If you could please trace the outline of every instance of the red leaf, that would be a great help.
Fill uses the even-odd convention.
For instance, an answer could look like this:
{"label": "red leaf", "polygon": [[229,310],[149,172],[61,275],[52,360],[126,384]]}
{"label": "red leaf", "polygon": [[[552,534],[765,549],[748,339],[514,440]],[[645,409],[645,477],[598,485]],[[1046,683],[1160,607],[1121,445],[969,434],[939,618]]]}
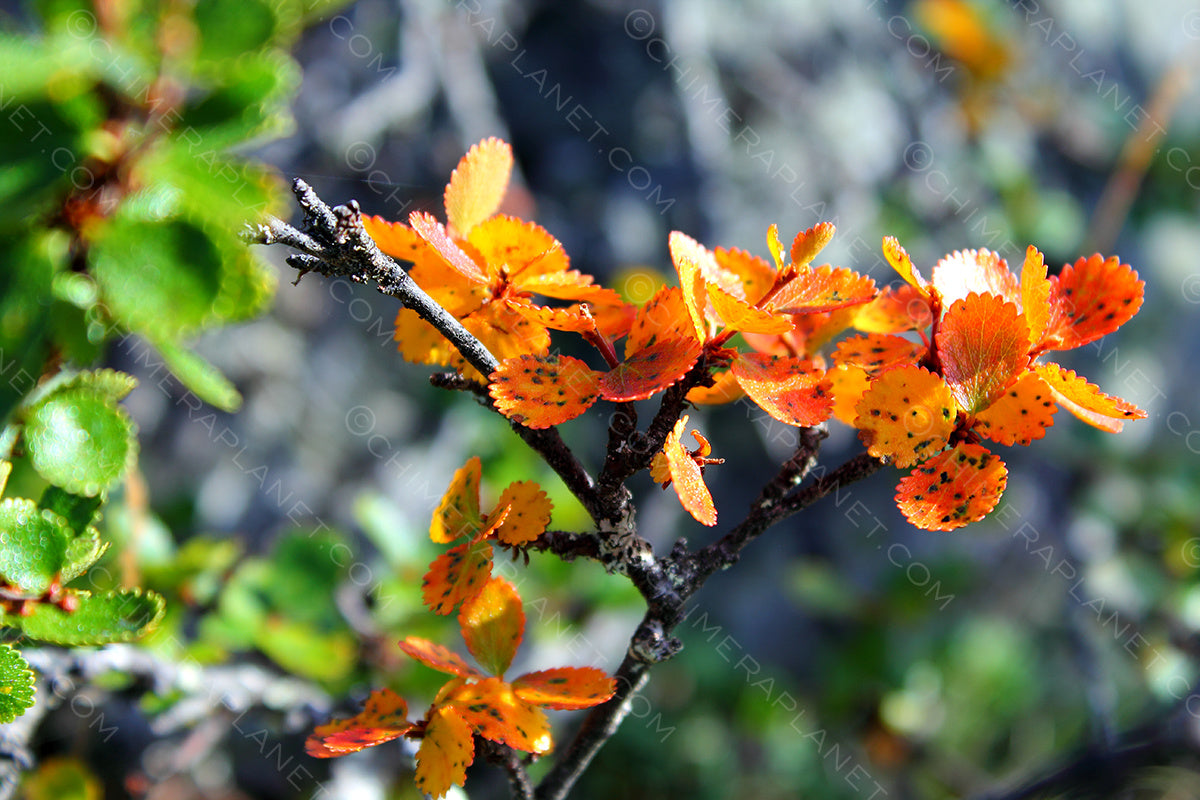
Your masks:
{"label": "red leaf", "polygon": [[601,376],[598,383],[600,396],[614,402],[624,402],[644,399],[664,390],[679,381],[694,365],[702,349],[702,344],[691,338],[677,338],[660,341],[627,357],[625,361]]}
{"label": "red leaf", "polygon": [[999,457],[977,444],[961,443],[953,448],[930,459],[917,467],[898,484],[896,498],[899,508],[913,525],[926,530],[952,530],[983,518],[994,509],[1006,485],[1007,469]]}
{"label": "red leaf", "polygon": [[437,614],[450,614],[459,603],[464,601],[480,590],[490,575],[492,564],[492,545],[487,540],[477,539],[450,549],[432,562],[423,580],[422,591],[425,605]]}
{"label": "red leaf", "polygon": [[497,677],[501,677],[508,668],[522,639],[525,626],[525,617],[520,598],[512,584],[501,578],[493,577],[485,583],[481,589],[463,603],[458,618],[461,631],[469,651],[482,666]]}
{"label": "red leaf", "polygon": [[1105,259],[1098,253],[1088,258],[1080,258],[1073,265],[1067,265],[1058,276],[1051,278],[1051,316],[1042,347],[1051,350],[1065,350],[1079,347],[1112,332],[1135,315],[1143,303],[1144,284],[1128,264],[1122,264],[1116,256]]}
{"label": "red leaf", "polygon": [[823,370],[814,367],[811,362],[796,358],[783,358],[754,353],[741,354],[733,363],[731,369],[739,384],[752,399],[771,416],[789,425],[804,426],[816,425],[830,417],[833,409],[833,400],[830,390],[831,386]]}
{"label": "red leaf", "polygon": [[638,311],[625,344],[626,357],[651,346],[662,340],[680,338],[695,339],[695,330],[684,301],[682,291],[677,287],[661,287],[651,299]]}
{"label": "red leaf", "polygon": [[418,791],[435,798],[444,796],[452,785],[464,785],[467,766],[474,760],[473,729],[456,708],[441,706],[432,709],[417,756],[415,781]]}
{"label": "red leaf", "polygon": [[599,396],[599,374],[578,359],[562,355],[542,356],[525,355],[503,360],[497,370],[490,375],[489,392],[503,415],[530,428],[544,428],[553,426],[577,417],[593,404]]}
{"label": "red leaf", "polygon": [[539,754],[548,752],[552,747],[550,727],[544,712],[517,697],[511,686],[498,678],[488,678],[477,682],[466,684],[453,693],[447,700],[475,729],[480,736],[520,750]]}
{"label": "red leaf", "polygon": [[505,544],[517,546],[531,542],[544,532],[551,518],[553,505],[548,496],[537,483],[529,481],[511,483],[501,495],[496,507],[506,506],[510,509],[503,523],[496,531],[496,538]]}
{"label": "red leaf", "polygon": [[481,673],[468,665],[462,658],[452,651],[440,645],[420,637],[408,636],[398,644],[400,649],[414,659],[432,668],[441,672],[465,678],[477,678],[484,677]]}
{"label": "red leaf", "polygon": [[666,438],[662,452],[666,460],[675,491],[685,509],[699,522],[707,526],[715,526],[717,514],[711,495],[703,480],[703,471],[681,443],[682,436],[689,417],[685,414],[675,425],[671,433]]}
{"label": "red leaf", "polygon": [[873,279],[846,268],[824,265],[800,272],[767,303],[772,310],[783,313],[808,313],[823,312],[868,303],[876,296],[876,288]]}
{"label": "red leaf", "polygon": [[477,225],[493,215],[500,206],[506,192],[513,162],[511,147],[505,141],[492,137],[473,145],[460,161],[453,173],[445,190],[444,199],[448,222],[464,237]]}
{"label": "red leaf", "polygon": [[409,221],[412,228],[444,259],[445,263],[466,278],[474,283],[487,285],[488,278],[481,268],[447,233],[443,225],[427,212],[415,211],[410,214]]}
{"label": "red leaf", "polygon": [[1006,445],[1020,444],[1027,445],[1045,435],[1045,430],[1054,423],[1053,416],[1057,409],[1051,389],[1035,372],[1026,372],[994,402],[975,416],[973,427],[979,434],[993,441]]}
{"label": "red leaf", "polygon": [[372,691],[359,714],[347,719],[338,720],[316,727],[305,743],[306,752],[311,756],[321,758],[335,757],[396,739],[412,730],[415,725],[407,720],[407,704],[401,697],[387,688]]}
{"label": "red leaf", "polygon": [[1004,390],[1029,364],[1029,347],[1028,330],[1023,318],[1013,304],[996,295],[972,293],[952,305],[942,318],[936,336],[936,345],[943,375],[963,410],[969,413],[978,412],[996,400]]}
{"label": "red leaf", "polygon": [[857,405],[854,426],[859,429],[859,436],[872,456],[890,458],[897,467],[906,467],[925,459],[944,448],[954,428],[957,414],[956,403],[950,390],[940,376],[913,365],[904,365],[884,371],[876,377]]}
{"label": "red leaf", "polygon": [[1121,431],[1125,420],[1146,418],[1146,412],[1120,398],[1108,395],[1081,376],[1056,364],[1049,363],[1036,366],[1037,374],[1046,382],[1058,403],[1081,420],[1104,431],[1116,433]]}
{"label": "red leaf", "polygon": [[872,373],[880,371],[891,366],[907,363],[915,364],[924,354],[926,349],[923,344],[899,336],[875,334],[866,334],[845,339],[839,343],[833,355],[834,362],[838,364],[856,365]]}
{"label": "red leaf", "polygon": [[957,251],[942,258],[934,267],[931,273],[931,284],[940,296],[942,308],[947,308],[972,293],[996,295],[1018,306],[1021,298],[1017,279],[1008,268],[1007,262],[996,253],[985,249]]}
{"label": "red leaf", "polygon": [[577,668],[565,667],[524,674],[512,682],[514,692],[519,698],[532,705],[561,710],[574,710],[592,707],[606,701],[612,697],[616,688],[615,681],[601,670],[590,667]]}

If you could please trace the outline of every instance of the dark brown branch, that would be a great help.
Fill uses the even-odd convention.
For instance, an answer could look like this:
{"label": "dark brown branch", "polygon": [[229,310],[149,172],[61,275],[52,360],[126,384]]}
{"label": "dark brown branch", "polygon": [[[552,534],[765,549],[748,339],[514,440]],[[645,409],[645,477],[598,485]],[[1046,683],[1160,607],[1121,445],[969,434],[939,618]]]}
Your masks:
{"label": "dark brown branch", "polygon": [[501,767],[508,776],[512,790],[513,797],[519,800],[534,800],[534,794],[533,787],[524,764],[512,748],[489,740],[477,735],[474,739],[476,749],[489,763]]}

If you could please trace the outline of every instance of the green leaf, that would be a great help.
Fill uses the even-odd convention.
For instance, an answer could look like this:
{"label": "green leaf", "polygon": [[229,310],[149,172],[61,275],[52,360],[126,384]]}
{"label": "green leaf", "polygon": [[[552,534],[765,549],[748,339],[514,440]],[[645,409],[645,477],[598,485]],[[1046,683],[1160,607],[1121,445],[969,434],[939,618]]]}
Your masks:
{"label": "green leaf", "polygon": [[99,531],[92,525],[99,520],[99,510],[105,499],[103,493],[93,497],[72,494],[56,486],[50,486],[44,492],[39,502],[39,506],[62,516],[69,527],[66,551],[61,572],[61,583],[66,584],[83,574],[98,560],[108,546],[101,540]]}
{"label": "green leaf", "polygon": [[133,375],[111,369],[84,371],[72,379],[64,386],[69,387],[82,386],[94,389],[107,397],[114,402],[118,402],[126,397],[139,383]]}
{"label": "green leaf", "polygon": [[245,53],[256,51],[269,44],[278,35],[280,23],[270,3],[259,0],[197,0],[194,9],[194,17],[201,39],[198,60],[216,62],[231,60]]}
{"label": "green leaf", "polygon": [[256,639],[256,644],[261,651],[289,672],[309,679],[332,682],[345,678],[354,668],[358,646],[355,634],[345,630],[324,633],[305,623],[276,617],[269,620],[261,629]]}
{"label": "green leaf", "polygon": [[128,329],[156,341],[172,339],[199,329],[213,315],[213,307],[221,291],[222,253],[206,231],[194,223],[181,219],[159,221],[130,219],[129,214],[112,219],[90,249],[90,266],[102,293],[102,301],[115,319]]}
{"label": "green leaf", "polygon": [[99,559],[108,548],[108,542],[102,541],[98,530],[93,527],[89,527],[69,540],[63,566],[61,572],[61,582],[65,585],[87,572]]}
{"label": "green leaf", "polygon": [[119,408],[102,392],[90,387],[78,386],[53,393],[30,410],[26,423],[24,435],[33,466],[46,480],[74,494],[95,496],[121,479],[136,459],[137,447],[134,424],[123,409]]}
{"label": "green leaf", "polygon": [[104,792],[102,782],[82,761],[68,757],[52,757],[41,763],[36,771],[26,777],[21,786],[23,800],[103,800]]}
{"label": "green leaf", "polygon": [[[0,236],[0,251],[3,255],[4,265],[0,270],[0,423],[35,388],[49,352],[50,320],[46,312],[55,273],[65,267],[69,256],[67,238],[56,233],[40,233],[21,237]],[[0,227],[6,223],[0,216]]]}
{"label": "green leaf", "polygon": [[43,641],[67,645],[94,645],[130,641],[141,636],[160,619],[164,610],[164,601],[158,594],[135,589],[94,595],[84,591],[68,590],[64,593],[78,603],[75,611],[67,612],[54,605],[43,603],[32,604],[32,612],[25,616],[7,616],[6,622],[21,628],[27,636]]}
{"label": "green leaf", "polygon": [[300,70],[294,61],[285,53],[278,51],[261,51],[256,53],[249,52],[237,59],[221,77],[215,80],[211,89],[183,110],[173,137],[180,145],[185,145],[190,157],[199,159],[204,151],[220,151],[254,137],[285,135],[294,127],[290,111],[290,100],[299,84]]}
{"label": "green leaf", "polygon": [[35,692],[35,677],[31,669],[20,653],[8,644],[0,644],[0,724],[5,724],[13,721],[33,705]]}
{"label": "green leaf", "polygon": [[52,511],[40,510],[33,501],[25,498],[8,498],[0,501],[0,578],[25,593],[39,596],[46,592],[63,567],[70,533],[66,520]]}
{"label": "green leaf", "polygon": [[213,365],[190,349],[168,342],[156,342],[155,346],[171,371],[184,385],[203,401],[226,412],[235,412],[241,406],[242,397],[233,384]]}

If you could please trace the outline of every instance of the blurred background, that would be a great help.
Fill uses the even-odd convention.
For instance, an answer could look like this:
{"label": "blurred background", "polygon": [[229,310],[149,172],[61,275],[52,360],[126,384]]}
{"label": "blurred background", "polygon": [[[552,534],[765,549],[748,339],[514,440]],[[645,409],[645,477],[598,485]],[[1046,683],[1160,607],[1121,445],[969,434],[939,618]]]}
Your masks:
{"label": "blurred background", "polygon": [[[987,247],[1018,264],[1031,243],[1056,267],[1095,251],[1119,255],[1146,280],[1145,308],[1117,333],[1067,356],[1064,364],[1150,413],[1114,437],[1065,415],[1031,448],[999,448],[1011,475],[1001,506],[989,519],[948,535],[913,530],[891,500],[901,472],[889,468],[762,536],[735,569],[713,578],[678,632],[686,649],[654,672],[643,699],[580,784],[575,797],[813,798],[1200,797],[1200,699],[1196,692],[1200,618],[1200,352],[1200,8],[1193,2],[801,0],[786,2],[533,2],[358,0],[310,25],[293,53],[303,71],[292,134],[247,151],[335,203],[356,199],[365,211],[401,221],[418,208],[442,216],[442,187],[470,144],[493,134],[513,143],[518,168],[506,205],[555,234],[578,268],[640,303],[671,273],[668,232],[766,256],[766,227],[777,223],[784,240],[822,220],[839,230],[822,257],[890,283],[879,239],[895,234],[923,272],[952,250]],[[556,501],[554,528],[583,529],[587,517],[498,417],[428,385],[429,368],[402,363],[390,338],[396,304],[363,287],[295,275],[273,248],[280,286],[269,316],[206,336],[196,345],[246,396],[239,414],[194,410],[156,382],[135,347],[114,347],[110,363],[144,379],[127,403],[142,432],[141,469],[154,524],[136,540],[147,583],[178,599],[167,629],[201,665],[247,661],[321,686],[318,712],[262,708],[215,729],[153,726],[151,708],[104,695],[120,737],[81,742],[79,713],[63,709],[40,743],[42,755],[89,752],[112,797],[414,797],[409,761],[395,744],[331,763],[307,761],[300,746],[309,727],[386,681],[420,709],[439,684],[393,646],[406,633],[455,642],[454,624],[420,609],[419,578],[437,550],[426,539],[429,516],[453,473],[472,453],[484,458],[485,505],[511,480],[538,479]],[[530,569],[506,568],[526,597],[530,631],[514,672],[568,663],[616,668],[642,607],[622,578],[535,554]],[[640,531],[664,551],[679,535],[704,545],[733,525],[794,446],[793,432],[734,406],[695,410],[692,420],[727,461],[707,472],[721,520],[704,531],[644,475],[637,478]],[[597,408],[563,430],[589,467],[598,468],[607,418]],[[852,431],[832,421],[821,464],[830,469],[861,450]],[[475,768],[466,783],[471,797],[505,796],[499,773]],[[1023,794],[1016,789],[1064,764],[1084,765],[1063,784]],[[313,531],[347,544],[344,563],[315,555]],[[580,717],[562,714],[561,742]]]}

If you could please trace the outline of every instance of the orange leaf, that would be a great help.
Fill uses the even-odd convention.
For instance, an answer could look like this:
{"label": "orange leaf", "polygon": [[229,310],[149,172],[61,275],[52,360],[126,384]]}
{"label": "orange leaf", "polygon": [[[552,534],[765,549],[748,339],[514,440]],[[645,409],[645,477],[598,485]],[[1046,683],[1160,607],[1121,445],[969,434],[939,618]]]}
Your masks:
{"label": "orange leaf", "polygon": [[773,285],[775,278],[775,270],[766,260],[745,251],[734,248],[728,249],[719,247],[712,251],[717,264],[725,271],[738,276],[742,286],[742,296],[748,303],[757,303]]}
{"label": "orange leaf", "polygon": [[447,490],[433,514],[430,531],[430,539],[437,543],[449,543],[465,535],[473,539],[483,526],[479,505],[479,498],[481,474],[481,459],[473,455],[464,465],[456,471]]}
{"label": "orange leaf", "polygon": [[[491,302],[461,320],[463,326],[477,338],[499,360],[529,355],[536,356],[544,355],[549,349],[550,337],[545,327],[526,317],[510,303],[506,302]],[[460,357],[459,362],[465,364]]]}
{"label": "orange leaf", "polygon": [[662,340],[674,338],[695,338],[695,331],[681,291],[678,287],[661,287],[651,299],[638,311],[625,343],[625,353],[627,357]]}
{"label": "orange leaf", "polygon": [[452,651],[438,644],[420,637],[408,636],[399,643],[400,650],[414,659],[432,668],[441,672],[465,678],[484,677],[481,673],[468,665],[462,658]]}
{"label": "orange leaf", "polygon": [[325,758],[338,756],[396,739],[414,729],[414,724],[407,720],[407,704],[399,695],[386,688],[372,691],[359,714],[347,719],[338,720],[316,727],[305,743],[306,752],[312,757]]}
{"label": "orange leaf", "polygon": [[888,286],[871,302],[859,307],[855,316],[853,325],[860,330],[871,333],[897,333],[910,330],[923,330],[929,326],[932,321],[932,313],[927,296],[910,284],[901,284],[894,287]]}
{"label": "orange leaf", "polygon": [[412,228],[440,255],[447,265],[451,267],[458,273],[472,282],[479,284],[488,284],[488,278],[481,268],[447,233],[443,225],[427,212],[415,211],[410,214],[409,222]]}
{"label": "orange leaf", "polygon": [[925,459],[944,448],[955,426],[957,411],[955,401],[950,389],[940,376],[915,365],[903,365],[883,372],[873,379],[869,388],[856,406],[855,427],[859,429],[859,436],[872,456],[890,458],[897,467],[906,467]]}
{"label": "orange leaf", "polygon": [[501,413],[513,420],[532,428],[544,428],[559,424],[579,416],[597,400],[600,390],[599,373],[588,368],[584,362],[569,356],[554,355],[546,356],[524,355],[502,361],[498,369],[489,376],[490,382],[489,391]]}
{"label": "orange leaf", "polygon": [[876,296],[876,287],[872,279],[847,268],[823,265],[800,273],[783,287],[770,301],[768,305],[774,311],[785,313],[808,313],[823,312],[868,303]]}
{"label": "orange leaf", "polygon": [[686,395],[687,401],[695,405],[714,405],[728,403],[743,397],[745,393],[730,370],[724,370],[714,374],[714,382],[711,387],[701,386],[693,387]]}
{"label": "orange leaf", "polygon": [[1087,258],[1080,258],[1073,265],[1067,265],[1058,276],[1051,278],[1051,317],[1042,347],[1051,350],[1066,350],[1082,346],[1112,332],[1135,315],[1143,303],[1144,284],[1128,264],[1124,264],[1115,256],[1105,260],[1099,253]]}
{"label": "orange leaf", "polygon": [[748,303],[724,292],[714,285],[708,285],[708,296],[714,310],[724,323],[724,327],[731,330],[766,334],[779,334],[788,332],[793,328],[794,322],[789,316],[754,308]]}
{"label": "orange leaf", "polygon": [[834,362],[838,364],[855,365],[873,373],[894,365],[906,363],[916,363],[924,354],[926,348],[923,344],[899,336],[874,334],[868,334],[848,338],[839,343],[833,355]]}
{"label": "orange leaf", "polygon": [[743,390],[762,408],[774,418],[790,425],[809,426],[818,424],[832,416],[833,400],[824,371],[804,359],[775,357],[756,353],[741,354],[733,363],[730,369]]}
{"label": "orange leaf", "polygon": [[831,389],[834,399],[833,416],[844,424],[853,426],[857,415],[856,406],[870,386],[870,379],[863,367],[841,364],[827,371],[827,376],[831,382]]}
{"label": "orange leaf", "polygon": [[612,697],[616,688],[615,681],[601,670],[590,667],[577,668],[565,667],[528,673],[517,678],[512,684],[514,692],[519,698],[532,705],[561,710],[574,710],[592,707],[606,701]]}
{"label": "orange leaf", "polygon": [[679,381],[694,365],[702,349],[702,345],[690,337],[662,340],[627,357],[625,361],[599,378],[600,397],[615,402],[624,402],[644,399],[669,387]]}
{"label": "orange leaf", "polygon": [[925,280],[914,267],[909,255],[895,237],[887,236],[883,238],[882,247],[886,260],[904,280],[915,288],[925,297],[929,297],[929,290]]}
{"label": "orange leaf", "polygon": [[452,548],[434,560],[424,578],[422,588],[424,604],[436,614],[449,614],[461,602],[465,601],[480,590],[490,575],[492,564],[492,545],[484,539],[477,539]]}
{"label": "orange leaf", "polygon": [[1031,245],[1027,249],[1020,279],[1021,306],[1029,329],[1031,342],[1036,346],[1041,343],[1049,323],[1051,311],[1050,304],[1051,282],[1048,278],[1043,254]]}
{"label": "orange leaf", "polygon": [[996,253],[985,249],[956,251],[938,261],[931,273],[931,284],[941,297],[941,307],[948,308],[971,293],[992,294],[1012,302],[1015,306],[1019,304],[1021,296],[1017,279],[1008,268],[1007,262]]}
{"label": "orange leaf", "polygon": [[428,245],[410,228],[402,223],[388,221],[379,216],[362,215],[363,227],[382,252],[398,260],[413,262],[417,261],[421,254],[428,250]]}
{"label": "orange leaf", "polygon": [[398,343],[398,348],[403,358],[411,362],[441,365],[450,365],[462,359],[457,349],[430,324],[423,319],[415,312],[407,308],[401,308],[397,316],[394,338]]}
{"label": "orange leaf", "polygon": [[523,636],[525,620],[521,599],[512,584],[502,578],[492,577],[472,596],[463,603],[458,618],[461,631],[469,651],[482,666],[497,677],[501,677],[510,665]]}
{"label": "orange leaf", "polygon": [[973,427],[979,434],[993,441],[1006,445],[1020,444],[1027,445],[1045,435],[1045,430],[1053,424],[1053,416],[1057,409],[1052,392],[1045,382],[1034,372],[1026,372],[994,402],[975,416]]}
{"label": "orange leaf", "polygon": [[466,768],[474,759],[473,731],[471,726],[454,707],[440,706],[432,709],[416,759],[415,784],[423,794],[436,798],[444,796],[452,785],[463,786],[466,776]]}
{"label": "orange leaf", "polygon": [[544,532],[551,518],[553,505],[546,493],[533,481],[512,482],[500,496],[497,506],[506,506],[510,509],[503,523],[496,531],[496,538],[505,544],[517,546],[531,542]]}
{"label": "orange leaf", "polygon": [[702,274],[702,262],[712,257],[705,248],[693,239],[678,231],[673,231],[669,237],[669,247],[679,278],[684,304],[692,323],[695,338],[701,343],[707,340],[707,328],[705,317],[707,298],[705,289],[706,283]]}
{"label": "orange leaf", "polygon": [[977,444],[961,443],[953,448],[930,459],[917,467],[898,484],[896,498],[898,506],[912,524],[925,530],[952,530],[983,518],[994,509],[1006,486],[1007,470],[1000,458]]}
{"label": "orange leaf", "polygon": [[936,346],[944,377],[961,408],[968,413],[976,413],[994,402],[1017,376],[1027,368],[1029,361],[1028,328],[1014,304],[996,295],[971,293],[965,298],[954,303],[943,316],[936,335]]}
{"label": "orange leaf", "polygon": [[1081,376],[1056,364],[1049,363],[1036,366],[1037,374],[1048,384],[1058,404],[1083,421],[1102,430],[1115,433],[1122,431],[1124,420],[1146,418],[1146,412],[1120,398],[1106,394]]}
{"label": "orange leaf", "polygon": [[807,266],[816,256],[831,240],[835,232],[835,226],[828,222],[822,222],[800,233],[794,238],[790,251],[790,258],[792,263],[798,266]]}
{"label": "orange leaf", "polygon": [[[503,275],[510,282],[523,288],[523,284],[536,278],[568,274],[569,260],[559,241],[539,224],[500,214],[477,224],[465,238],[474,246],[492,274]],[[569,282],[590,284],[591,280],[573,271]]]}
{"label": "orange leaf", "polygon": [[716,525],[717,514],[711,495],[703,480],[703,471],[684,447],[681,441],[689,416],[684,414],[676,423],[672,431],[667,435],[662,452],[666,460],[670,476],[676,493],[685,509],[699,522],[707,526]]}
{"label": "orange leaf", "polygon": [[453,173],[445,190],[444,200],[448,220],[460,235],[465,236],[477,225],[493,215],[500,206],[506,192],[513,162],[512,149],[505,141],[492,137],[473,145],[460,161]]}
{"label": "orange leaf", "polygon": [[548,752],[553,747],[549,723],[544,712],[518,698],[510,685],[498,678],[488,678],[462,686],[448,698],[448,702],[472,725],[480,736],[520,750],[539,754]]}

